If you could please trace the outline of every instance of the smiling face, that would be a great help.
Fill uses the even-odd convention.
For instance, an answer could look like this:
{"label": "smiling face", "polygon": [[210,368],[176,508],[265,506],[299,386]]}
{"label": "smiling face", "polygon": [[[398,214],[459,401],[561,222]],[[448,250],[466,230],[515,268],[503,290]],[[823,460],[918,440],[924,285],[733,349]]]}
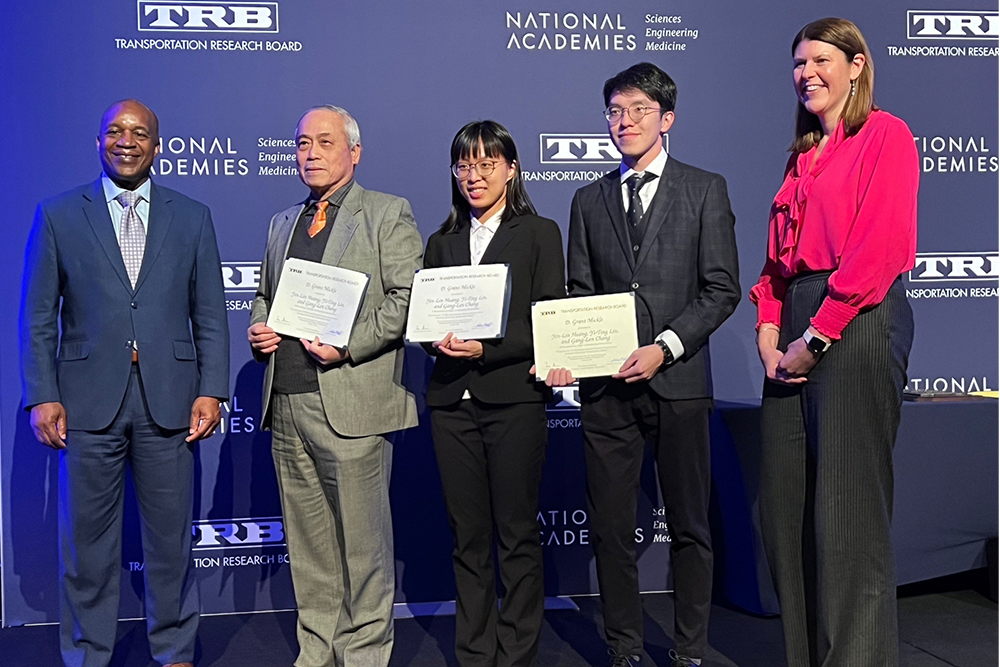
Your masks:
{"label": "smiling face", "polygon": [[[515,176],[515,166],[506,161],[503,156],[487,157],[481,141],[475,155],[465,156],[456,162],[456,167],[466,166],[471,167],[465,177],[455,176],[456,183],[461,194],[469,204],[472,213],[479,221],[485,221],[506,205],[507,184]],[[492,166],[494,170],[489,175],[483,176],[474,165]]]}
{"label": "smiling face", "polygon": [[300,120],[296,130],[297,152],[297,164],[300,178],[310,189],[317,199],[324,199],[353,178],[354,168],[359,162],[361,154],[361,145],[350,146],[345,130],[343,117],[336,112],[325,109],[317,109],[309,112]]}
{"label": "smiling face", "polygon": [[114,105],[106,111],[102,119],[100,134],[97,138],[97,146],[104,171],[110,179],[123,188],[132,189],[139,186],[148,178],[154,158],[159,152],[158,123],[156,117],[147,107],[133,100],[127,100]]}
{"label": "smiling face", "polygon": [[635,106],[644,106],[648,112],[638,121],[633,120],[628,112],[622,113],[617,121],[609,124],[609,133],[613,142],[623,156],[623,161],[628,167],[642,172],[662,150],[663,136],[670,128],[674,120],[674,114],[671,110],[661,114],[659,104],[639,90],[628,90],[615,90],[609,99],[609,107],[616,107],[625,110]]}
{"label": "smiling face", "polygon": [[850,59],[842,50],[831,44],[817,40],[803,39],[795,48],[793,59],[794,71],[793,75],[795,90],[799,100],[808,111],[816,115],[823,124],[825,133],[829,134],[839,121],[851,92],[851,81],[857,78],[860,74],[865,62],[864,54],[859,54]]}

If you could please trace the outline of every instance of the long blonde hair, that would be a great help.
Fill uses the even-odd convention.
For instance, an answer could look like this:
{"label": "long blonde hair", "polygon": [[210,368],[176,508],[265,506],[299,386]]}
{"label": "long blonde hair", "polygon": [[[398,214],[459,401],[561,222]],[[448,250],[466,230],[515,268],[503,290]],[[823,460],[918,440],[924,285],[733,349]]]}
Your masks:
{"label": "long blonde hair", "polygon": [[[872,112],[878,109],[874,102],[874,66],[871,54],[862,33],[854,23],[846,19],[830,17],[818,20],[808,24],[800,30],[793,41],[792,48],[793,55],[800,42],[804,40],[823,41],[843,51],[849,63],[858,54],[864,55],[865,61],[861,71],[855,82],[853,95],[849,96],[841,115],[847,137],[857,134]],[[793,152],[806,152],[818,144],[823,136],[820,119],[798,101],[794,141],[789,150]]]}

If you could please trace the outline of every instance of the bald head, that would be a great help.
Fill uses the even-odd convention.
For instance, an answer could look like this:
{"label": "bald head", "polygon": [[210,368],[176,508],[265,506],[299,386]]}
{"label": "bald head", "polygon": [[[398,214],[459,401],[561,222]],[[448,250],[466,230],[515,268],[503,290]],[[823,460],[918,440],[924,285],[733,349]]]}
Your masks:
{"label": "bald head", "polygon": [[154,112],[141,102],[131,98],[127,98],[114,103],[102,114],[101,127],[102,133],[109,120],[120,112],[126,110],[134,114],[141,115],[151,135],[158,141],[159,137],[159,127],[158,118]]}

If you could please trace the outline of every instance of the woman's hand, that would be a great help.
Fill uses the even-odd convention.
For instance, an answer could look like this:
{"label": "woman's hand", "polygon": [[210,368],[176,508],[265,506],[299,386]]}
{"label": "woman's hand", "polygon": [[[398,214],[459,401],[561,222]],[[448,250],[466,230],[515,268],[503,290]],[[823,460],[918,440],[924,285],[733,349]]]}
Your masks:
{"label": "woman's hand", "polygon": [[779,377],[804,380],[806,376],[818,362],[819,356],[811,351],[802,337],[789,344],[787,351],[780,359],[777,364],[776,373]]}
{"label": "woman's hand", "polygon": [[440,353],[453,358],[471,360],[480,359],[483,355],[483,347],[481,342],[475,340],[467,341],[460,339],[449,333],[445,338],[432,344]]}
{"label": "woman's hand", "polygon": [[767,379],[774,382],[785,384],[800,384],[806,382],[806,377],[794,377],[779,369],[779,364],[785,355],[777,348],[780,330],[772,325],[762,325],[759,330],[757,340],[759,357],[764,368]]}

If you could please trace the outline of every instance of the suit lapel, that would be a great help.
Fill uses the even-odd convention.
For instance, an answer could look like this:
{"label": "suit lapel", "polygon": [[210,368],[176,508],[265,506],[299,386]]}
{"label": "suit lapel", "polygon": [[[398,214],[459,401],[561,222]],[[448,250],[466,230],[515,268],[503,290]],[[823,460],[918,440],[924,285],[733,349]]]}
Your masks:
{"label": "suit lapel", "polygon": [[150,194],[150,202],[145,245],[139,274],[136,281],[135,291],[139,290],[169,235],[169,229],[172,223],[173,209],[169,193],[160,190],[155,183],[151,183]]}
{"label": "suit lapel", "polygon": [[486,249],[479,263],[484,264],[496,263],[499,256],[516,234],[516,230],[520,223],[519,218],[515,218],[501,223]]}
{"label": "suit lapel", "polygon": [[635,268],[635,258],[633,253],[625,216],[623,200],[621,190],[620,172],[616,171],[605,176],[601,181],[601,190],[608,213],[611,219],[613,228],[631,270]]}
{"label": "suit lapel", "polygon": [[470,244],[471,226],[468,222],[460,225],[458,229],[451,233],[443,235],[446,242],[446,247],[448,255],[447,260],[449,266],[458,266],[471,265],[471,253]]}
{"label": "suit lapel", "polygon": [[359,215],[362,210],[362,194],[364,190],[359,184],[355,182],[345,198],[336,216],[322,259],[322,263],[333,266],[338,266],[353,235],[360,223]]}
{"label": "suit lapel", "polygon": [[634,268],[638,268],[646,258],[660,229],[666,220],[677,198],[682,177],[677,171],[672,160],[668,158],[661,176],[661,180],[650,206],[649,218],[646,222],[647,226],[635,264]]}
{"label": "suit lapel", "polygon": [[271,266],[276,268],[270,272],[270,293],[272,297],[276,292],[277,288],[291,241],[295,224],[306,204],[302,203],[286,210],[281,221],[275,231],[275,238],[268,248],[271,255],[268,259]]}
{"label": "suit lapel", "polygon": [[114,232],[114,228],[109,216],[108,206],[104,193],[101,178],[97,178],[90,191],[85,194],[84,212],[97,238],[104,250],[109,260],[125,287],[131,292],[132,288],[121,254],[121,250]]}

